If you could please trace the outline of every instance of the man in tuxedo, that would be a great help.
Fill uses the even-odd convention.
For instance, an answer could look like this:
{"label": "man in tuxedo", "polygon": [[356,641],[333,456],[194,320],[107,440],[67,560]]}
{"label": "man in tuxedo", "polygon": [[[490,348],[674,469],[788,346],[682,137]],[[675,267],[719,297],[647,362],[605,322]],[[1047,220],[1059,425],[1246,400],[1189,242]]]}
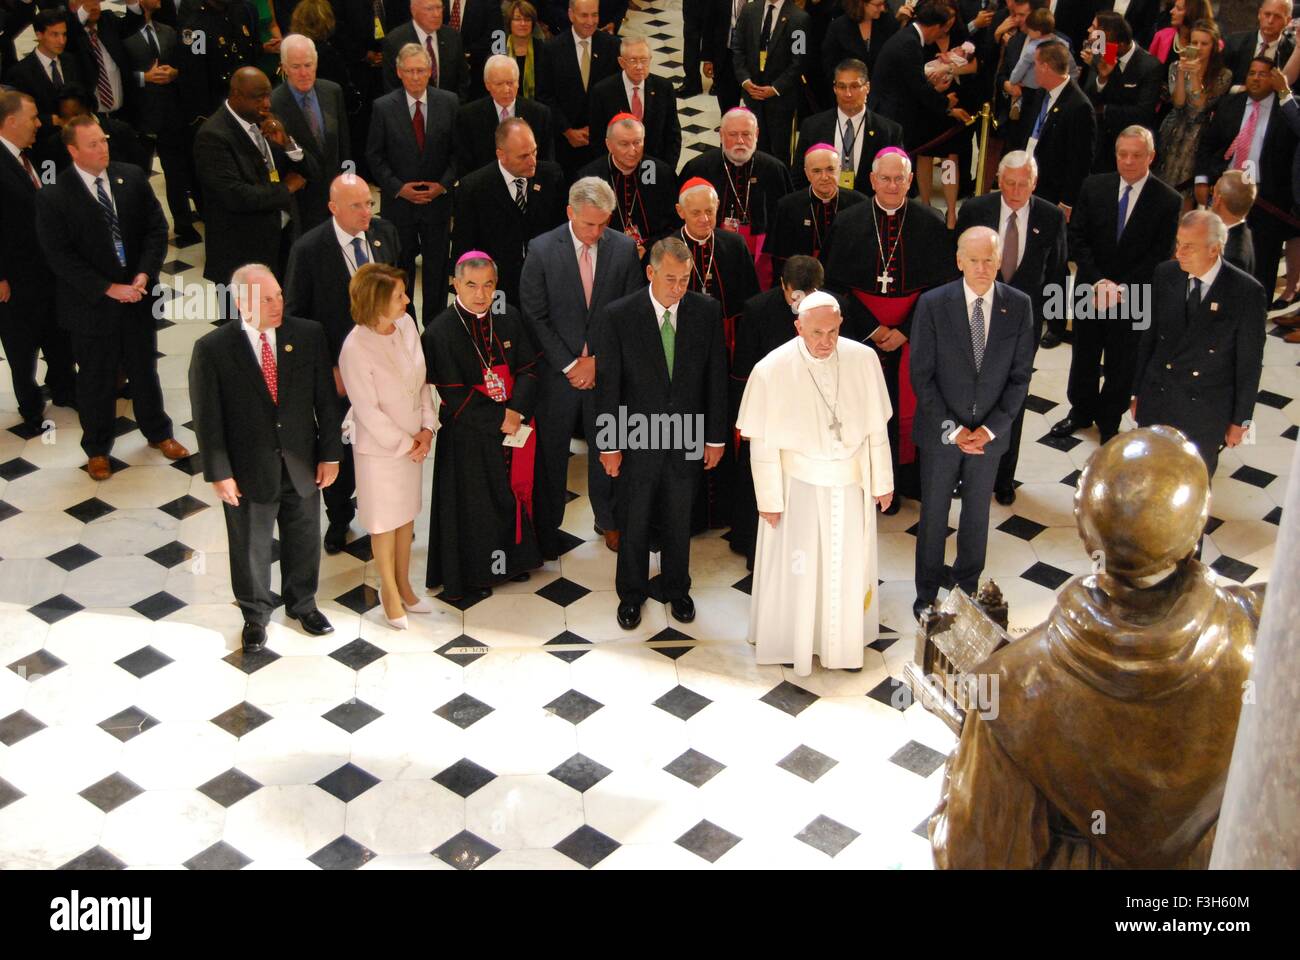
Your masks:
{"label": "man in tuxedo", "polygon": [[495,134],[500,124],[509,118],[522,118],[534,134],[541,159],[549,161],[554,158],[554,142],[550,111],[544,104],[519,96],[519,68],[512,56],[494,55],[488,58],[484,68],[484,82],[489,94],[460,107],[455,120],[457,168],[463,172],[473,171],[492,161],[496,153]]}
{"label": "man in tuxedo", "polygon": [[1178,428],[1193,441],[1213,477],[1221,447],[1237,447],[1247,438],[1260,378],[1264,345],[1267,296],[1257,281],[1222,258],[1227,230],[1214,212],[1193,211],[1183,216],[1177,229],[1176,261],[1159,264],[1153,276],[1153,322],[1143,333],[1135,367],[1131,412],[1138,425],[1166,424]]}
{"label": "man in tuxedo", "polygon": [[[916,553],[916,598],[912,610],[917,617],[935,602],[939,587],[957,585],[973,597],[985,564],[990,502],[1000,457],[1009,447],[1012,427],[1027,397],[1035,348],[1032,303],[1026,294],[996,279],[1002,259],[998,232],[978,225],[959,235],[957,263],[964,277],[921,295],[912,322],[911,378],[919,402],[912,435],[920,452],[921,508]],[[955,561],[950,569],[943,564],[952,493],[960,481],[961,505]]]}
{"label": "man in tuxedo", "polygon": [[663,160],[645,155],[644,125],[630,114],[620,114],[612,119],[605,134],[606,155],[597,157],[579,171],[580,177],[600,177],[609,184],[614,194],[616,204],[609,226],[631,237],[637,245],[639,259],[644,259],[650,239],[668,232],[678,221],[675,210],[677,192],[675,172]]}
{"label": "man in tuxedo", "polygon": [[1102,444],[1115,435],[1128,400],[1140,336],[1150,321],[1150,285],[1156,265],[1171,257],[1181,204],[1181,195],[1149,172],[1155,153],[1153,138],[1145,127],[1135,125],[1123,131],[1116,143],[1116,173],[1092,175],[1085,181],[1069,225],[1069,254],[1077,265],[1074,298],[1074,338],[1068,384],[1069,415],[1051,427],[1051,435],[1062,439],[1096,422]]}
{"label": "man in tuxedo", "polygon": [[808,182],[804,174],[807,152],[813,144],[827,144],[834,147],[841,159],[840,186],[866,194],[871,191],[869,173],[871,161],[880,150],[888,146],[903,146],[904,134],[901,126],[888,118],[867,109],[866,103],[870,90],[866,65],[860,60],[849,59],[840,63],[835,70],[833,89],[837,104],[836,108],[815,114],[807,118],[800,127],[794,159],[794,184],[801,187]]}
{"label": "man in tuxedo", "polygon": [[556,134],[555,157],[569,179],[576,179],[579,170],[594,160],[599,154],[598,144],[591,143],[593,135],[599,141],[606,131],[590,127],[591,92],[598,83],[618,72],[619,41],[608,33],[598,30],[599,0],[569,0],[568,17],[571,27],[548,40],[544,46],[538,64],[537,97],[551,112]]}
{"label": "man in tuxedo", "polygon": [[71,13],[68,36],[69,53],[78,58],[81,76],[96,98],[95,112],[102,117],[129,119],[126,107],[126,90],[131,67],[123,45],[124,21],[121,15],[102,11],[101,0],[69,0],[68,6]]}
{"label": "man in tuxedo", "polygon": [[280,49],[281,67],[286,81],[276,87],[271,96],[271,108],[282,121],[290,137],[312,157],[316,170],[297,197],[302,231],[308,230],[328,220],[329,184],[351,158],[351,140],[342,89],[338,83],[317,77],[318,56],[313,40],[300,34],[291,34],[283,38]]}
{"label": "man in tuxedo", "polygon": [[39,10],[32,21],[37,45],[35,49],[10,69],[5,81],[32,96],[36,104],[41,125],[48,127],[57,113],[57,93],[66,83],[82,81],[82,76],[77,58],[67,49],[68,39],[68,13],[60,8]]}
{"label": "man in tuxedo", "polygon": [[1292,195],[1292,164],[1300,131],[1300,102],[1292,95],[1285,78],[1269,59],[1256,58],[1251,62],[1244,92],[1223,96],[1199,141],[1195,169],[1195,193],[1199,203],[1208,203],[1211,186],[1227,168],[1248,171],[1259,189],[1247,221],[1252,229],[1256,258],[1255,276],[1270,298],[1275,290],[1283,243],[1296,233],[1291,225]]}
{"label": "man in tuxedo", "polygon": [[818,257],[824,248],[831,229],[840,211],[848,209],[868,199],[866,195],[855,190],[841,187],[840,154],[827,143],[812,144],[804,157],[805,178],[809,186],[794,190],[779,201],[765,241],[764,252],[771,256],[773,275],[779,277],[787,260],[796,255]]}
{"label": "man in tuxedo", "polygon": [[910,22],[887,40],[876,61],[874,84],[870,90],[869,101],[871,109],[896,122],[903,128],[907,148],[912,149],[921,145],[924,131],[933,124],[931,120],[945,115],[965,120],[968,116],[957,104],[957,93],[948,91],[952,81],[947,77],[936,87],[927,80],[924,71],[926,60],[925,47],[937,40],[951,15],[950,7],[938,0],[923,0],[916,8]]}
{"label": "man in tuxedo", "polygon": [[[1001,256],[998,273],[1001,281],[1026,294],[1032,305],[1034,343],[1053,346],[1060,344],[1059,333],[1043,333],[1046,300],[1053,290],[1058,293],[1049,328],[1064,331],[1065,312],[1059,308],[1067,273],[1067,229],[1064,215],[1058,207],[1032,194],[1038,173],[1036,161],[1023,151],[1014,151],[1002,156],[998,169],[998,191],[968,200],[959,210],[957,229],[959,235],[977,225],[998,231]],[[994,496],[1001,505],[1011,505],[1016,499],[1014,483],[1023,425],[1023,406],[1012,423],[1007,449],[1000,458],[994,485]]]}
{"label": "man in tuxedo", "polygon": [[800,92],[800,80],[805,67],[811,18],[793,2],[785,0],[763,0],[747,4],[737,18],[732,47],[734,74],[741,87],[743,103],[752,110],[758,119],[759,133],[758,147],[787,165],[791,163],[791,143]]}
{"label": "man in tuxedo", "polygon": [[[289,136],[281,121],[270,112],[271,90],[269,79],[255,67],[242,67],[234,73],[226,103],[204,122],[194,139],[195,163],[204,203],[205,279],[221,283],[251,254],[282,272],[291,244],[299,233],[300,213],[296,195],[317,174],[316,160]],[[219,320],[230,316],[229,304],[223,296],[218,298]]]}
{"label": "man in tuxedo", "polygon": [[[329,219],[304,233],[290,250],[285,288],[285,310],[291,315],[318,322],[325,330],[333,366],[333,382],[338,402],[340,421],[349,406],[339,368],[339,355],[344,341],[354,327],[349,292],[350,280],[360,266],[371,262],[400,265],[400,244],[396,228],[386,220],[373,217],[369,184],[352,174],[341,174],[332,181],[329,193]],[[323,545],[328,554],[337,554],[345,547],[349,525],[355,514],[355,481],[351,445],[344,445],[337,481],[323,491],[328,522]]]}
{"label": "man in tuxedo", "polygon": [[1227,236],[1222,253],[1224,259],[1240,269],[1253,276],[1255,271],[1255,256],[1252,232],[1246,220],[1256,198],[1257,184],[1247,178],[1242,170],[1225,170],[1214,186],[1210,210],[1220,217],[1227,231]]}
{"label": "man in tuxedo", "polygon": [[429,86],[431,60],[424,49],[410,43],[399,52],[397,62],[402,86],[374,102],[367,151],[369,167],[381,193],[381,213],[397,228],[408,291],[414,292],[416,255],[422,255],[422,322],[444,309],[447,296],[447,247],[451,199],[447,193],[456,182],[457,168],[452,152],[453,130],[458,102],[455,94]]}
{"label": "man in tuxedo", "polygon": [[1069,75],[1072,62],[1069,52],[1062,43],[1044,42],[1035,53],[1035,75],[1039,89],[1031,95],[1026,94],[1021,118],[1030,117],[1030,122],[1022,124],[1015,138],[1007,146],[1030,153],[1037,162],[1040,173],[1035,195],[1061,207],[1068,221],[1082,182],[1088,175],[1094,153],[1097,136],[1097,123],[1091,102]]}
{"label": "man in tuxedo", "polygon": [[61,325],[70,332],[77,365],[77,405],[83,434],[81,444],[88,458],[88,474],[97,481],[111,477],[109,455],[114,443],[118,369],[124,368],[132,384],[133,415],[149,444],[171,461],[189,457],[189,451],[174,439],[171,421],[165,411],[157,372],[156,283],[166,253],[167,223],[145,173],[132,164],[110,163],[108,138],[93,116],[74,117],[63,129],[63,139],[73,162],[53,185],[37,193],[36,232],[55,281],[55,300]]}
{"label": "man in tuxedo", "polygon": [[460,180],[454,198],[453,258],[458,260],[464,253],[474,250],[486,251],[497,264],[497,288],[512,305],[520,305],[520,277],[529,241],[565,222],[566,189],[562,171],[556,163],[537,160],[537,142],[526,121],[513,116],[498,126],[496,159]]}
{"label": "man in tuxedo", "polygon": [[[652,589],[649,577],[650,531],[652,522],[658,524],[662,575],[656,598],[669,603],[674,620],[685,623],[694,619],[689,570],[691,503],[703,469],[712,470],[720,461],[731,432],[727,416],[727,358],[718,303],[686,289],[693,269],[690,253],[680,239],[666,238],[654,244],[646,271],[651,287],[609,303],[596,322],[596,354],[600,359],[596,406],[600,461],[609,477],[621,479],[617,508],[621,533],[616,576],[618,625],[629,631],[640,625],[642,605]],[[635,423],[642,421],[642,437],[652,434],[648,442],[638,443]],[[646,427],[666,422],[668,430]]]}
{"label": "man in tuxedo", "polygon": [[285,315],[282,292],[271,270],[260,264],[240,266],[232,276],[240,320],[208,333],[194,345],[189,374],[190,393],[204,476],[223,503],[228,537],[232,590],[244,616],[242,643],[245,654],[259,651],[266,642],[266,627],[275,604],[271,588],[272,545],[278,527],[280,544],[281,589],[286,615],[314,637],[334,631],[316,604],[320,559],[320,491],[334,483],[343,449],[338,400],[330,372],[331,364],[324,328],[308,320]]}
{"label": "man in tuxedo", "polygon": [[[423,48],[430,56],[432,68],[430,86],[451,92],[463,101],[469,89],[469,71],[460,33],[444,25],[443,18],[445,7],[444,0],[410,0],[410,19],[386,34],[383,41],[383,84],[385,93],[397,89],[400,85],[396,67],[397,53],[407,44],[414,43]],[[393,0],[394,7],[401,1]]]}
{"label": "man in tuxedo", "polygon": [[596,457],[595,392],[598,362],[592,348],[597,336],[592,323],[608,303],[629,295],[644,285],[635,241],[607,227],[615,205],[615,195],[604,180],[592,177],[579,180],[568,192],[567,222],[531,240],[520,280],[520,305],[526,322],[545,359],[539,368],[538,427],[538,464],[534,500],[534,522],[542,555],[550,560],[560,555],[559,530],[564,518],[570,439],[580,422],[588,445],[588,492],[598,534],[602,534],[609,549],[617,551],[619,543],[612,484]]}
{"label": "man in tuxedo", "polygon": [[1112,65],[1101,55],[1095,54],[1089,44],[1082,44],[1079,55],[1086,67],[1082,87],[1096,109],[1099,128],[1093,172],[1104,172],[1114,169],[1115,141],[1119,132],[1137,123],[1154,132],[1156,128],[1156,110],[1167,73],[1165,66],[1135,43],[1132,28],[1122,15],[1112,12],[1100,12],[1094,18],[1093,29],[1103,33],[1106,44],[1117,44],[1118,60]]}
{"label": "man in tuxedo", "polygon": [[68,331],[59,328],[52,296],[53,278],[39,242],[35,242],[37,194],[45,188],[29,156],[39,123],[35,101],[29,94],[9,90],[0,92],[0,342],[9,365],[19,414],[29,431],[39,432],[44,422],[45,401],[36,379],[38,351],[44,353],[47,365],[45,380],[56,406],[75,406],[75,374]]}
{"label": "man in tuxedo", "polygon": [[1231,33],[1224,38],[1223,55],[1224,63],[1233,73],[1234,94],[1244,89],[1251,62],[1256,57],[1265,56],[1279,66],[1285,65],[1294,49],[1295,39],[1283,33],[1292,16],[1292,4],[1285,0],[1262,0],[1257,11],[1258,29]]}
{"label": "man in tuxedo", "polygon": [[648,40],[640,37],[624,37],[621,43],[619,59],[620,72],[592,86],[591,99],[590,130],[606,130],[613,116],[628,112],[645,126],[645,153],[664,161],[675,171],[680,155],[682,138],[674,91],[669,80],[650,74],[652,55]]}

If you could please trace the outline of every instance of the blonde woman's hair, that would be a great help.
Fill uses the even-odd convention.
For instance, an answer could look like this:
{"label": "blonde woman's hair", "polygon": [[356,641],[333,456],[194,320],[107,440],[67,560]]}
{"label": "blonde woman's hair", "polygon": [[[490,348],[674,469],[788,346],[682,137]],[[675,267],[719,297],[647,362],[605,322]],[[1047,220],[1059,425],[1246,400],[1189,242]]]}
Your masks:
{"label": "blonde woman's hair", "polygon": [[349,285],[351,311],[354,323],[373,329],[384,315],[398,284],[406,284],[406,273],[396,266],[372,262],[362,265],[356,272]]}

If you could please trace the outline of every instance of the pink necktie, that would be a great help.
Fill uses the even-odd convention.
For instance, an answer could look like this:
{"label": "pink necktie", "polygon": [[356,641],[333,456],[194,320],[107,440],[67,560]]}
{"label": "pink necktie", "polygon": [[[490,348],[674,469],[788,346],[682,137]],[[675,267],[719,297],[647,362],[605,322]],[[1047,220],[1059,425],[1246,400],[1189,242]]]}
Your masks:
{"label": "pink necktie", "polygon": [[594,272],[590,256],[590,247],[584,243],[579,256],[579,270],[586,303],[590,308],[594,284]]}
{"label": "pink necktie", "polygon": [[1250,115],[1235,139],[1225,153],[1225,158],[1230,158],[1232,169],[1242,169],[1246,166],[1257,126],[1260,109],[1260,101],[1256,100],[1252,102]]}
{"label": "pink necktie", "polygon": [[508,106],[501,109],[501,121],[504,121],[510,117],[509,107]]}
{"label": "pink necktie", "polygon": [[635,118],[639,121],[643,121],[643,106],[639,91],[639,86],[634,86],[632,98],[630,106],[630,111]]}

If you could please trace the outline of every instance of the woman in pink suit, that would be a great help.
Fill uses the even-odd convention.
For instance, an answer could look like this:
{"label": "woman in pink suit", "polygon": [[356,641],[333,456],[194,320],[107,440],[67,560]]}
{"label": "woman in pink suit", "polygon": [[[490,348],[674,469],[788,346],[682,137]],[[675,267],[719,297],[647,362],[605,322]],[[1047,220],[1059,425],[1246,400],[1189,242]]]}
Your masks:
{"label": "woman in pink suit", "polygon": [[387,623],[396,630],[407,628],[405,612],[430,613],[433,605],[417,597],[408,580],[415,519],[422,506],[423,469],[438,422],[432,391],[426,382],[426,369],[420,338],[413,320],[408,314],[404,271],[391,265],[372,263],[359,267],[350,284],[351,311],[356,326],[343,343],[339,362],[340,372],[352,406],[344,421],[345,438],[353,444],[359,522],[370,533],[372,550],[381,576],[381,598]]}

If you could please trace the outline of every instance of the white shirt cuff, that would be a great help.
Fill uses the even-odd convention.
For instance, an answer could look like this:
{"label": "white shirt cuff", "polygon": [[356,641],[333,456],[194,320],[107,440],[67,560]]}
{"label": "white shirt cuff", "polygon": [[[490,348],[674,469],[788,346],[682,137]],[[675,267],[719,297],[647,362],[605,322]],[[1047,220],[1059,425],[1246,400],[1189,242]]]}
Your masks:
{"label": "white shirt cuff", "polygon": [[567,374],[576,364],[579,358],[575,358],[575,359],[562,369],[562,372]]}
{"label": "white shirt cuff", "polygon": [[721,448],[725,448],[726,444],[724,443],[706,443],[705,445],[708,447]]}

